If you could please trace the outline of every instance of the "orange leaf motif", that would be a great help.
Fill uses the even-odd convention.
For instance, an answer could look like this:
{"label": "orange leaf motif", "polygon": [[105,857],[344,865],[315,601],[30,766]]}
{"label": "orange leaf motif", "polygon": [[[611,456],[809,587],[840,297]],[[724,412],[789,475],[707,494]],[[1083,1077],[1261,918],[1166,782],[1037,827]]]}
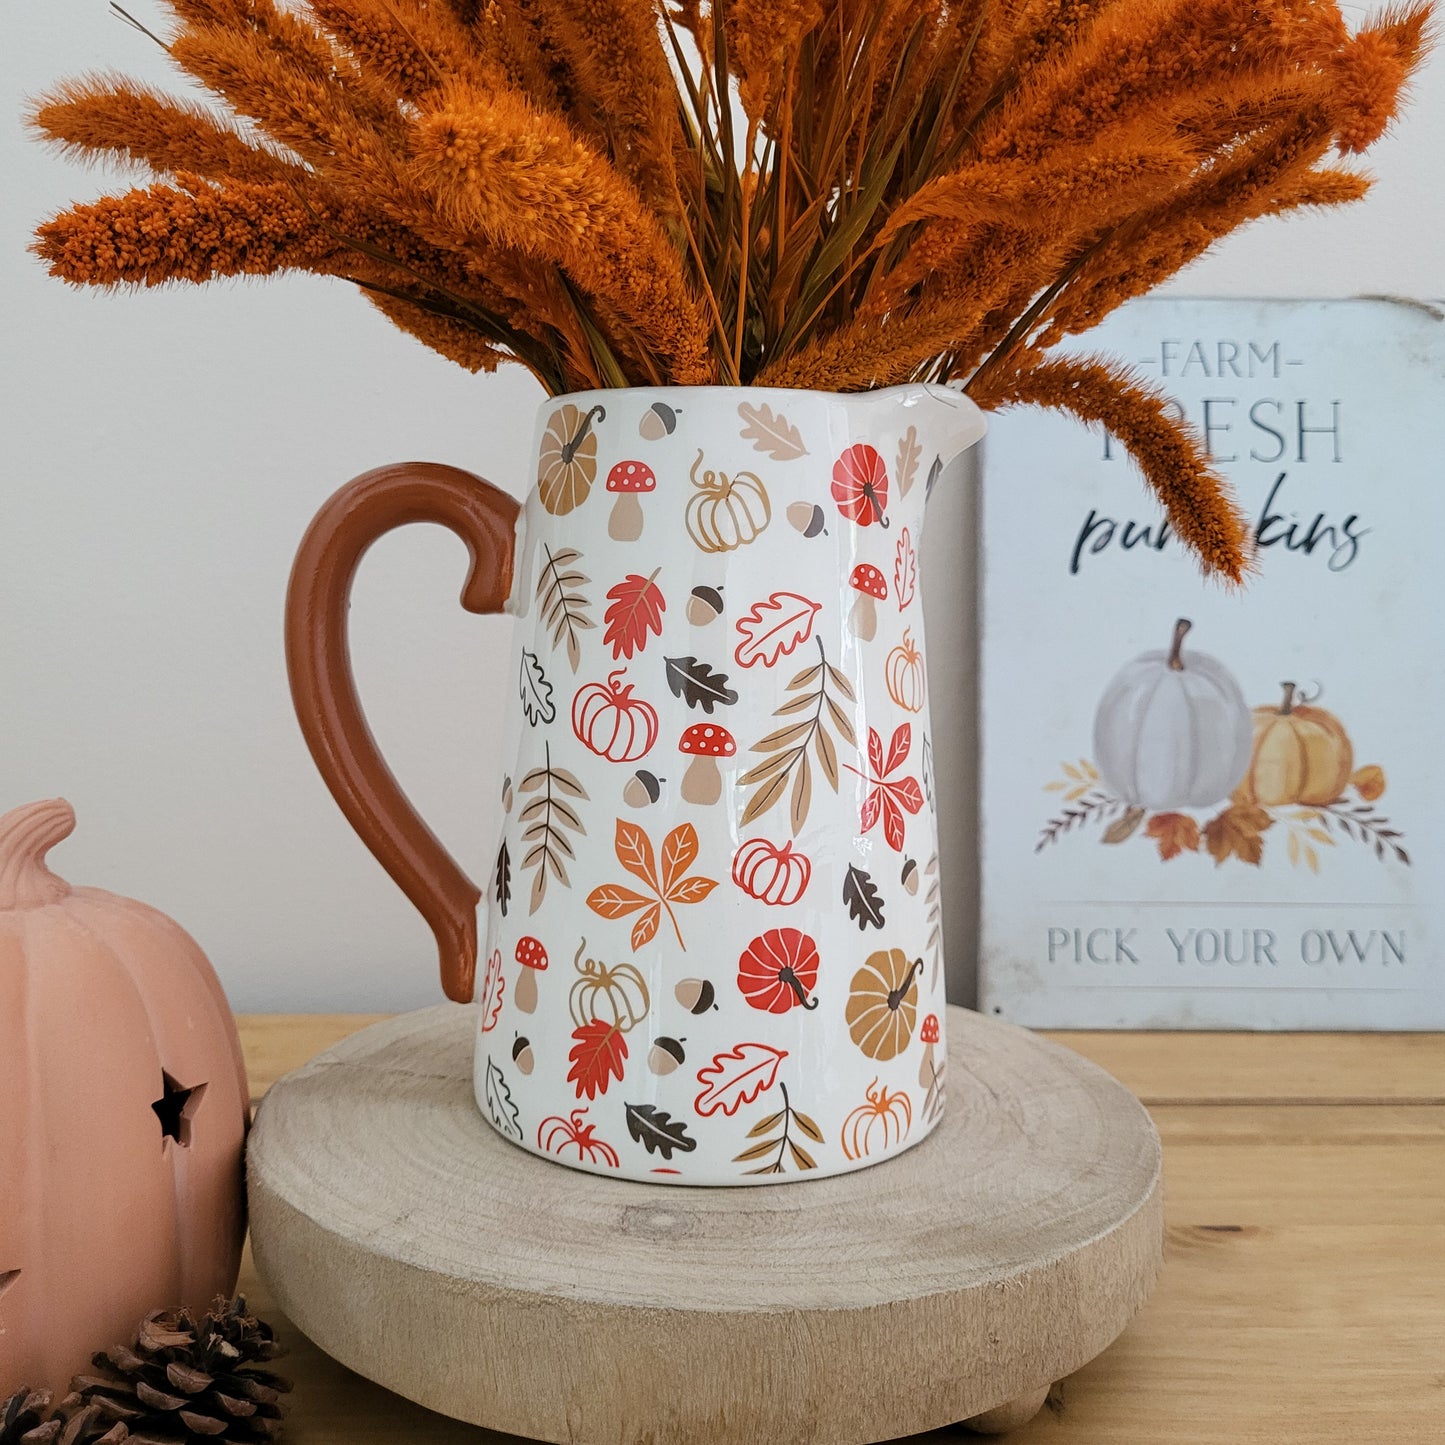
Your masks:
{"label": "orange leaf motif", "polygon": [[1262,833],[1273,825],[1273,819],[1265,809],[1253,804],[1236,804],[1227,808],[1204,826],[1203,837],[1207,849],[1219,866],[1232,856],[1257,867],[1262,860],[1263,844]]}
{"label": "orange leaf motif", "polygon": [[1186,851],[1198,851],[1200,844],[1200,831],[1196,820],[1188,815],[1175,812],[1158,813],[1149,819],[1146,829],[1147,835],[1157,841],[1161,859],[1167,861]]}
{"label": "orange leaf motif", "polygon": [[1362,799],[1368,802],[1374,802],[1382,796],[1386,789],[1386,777],[1382,767],[1373,764],[1361,767],[1352,774],[1350,781]]}
{"label": "orange leaf motif", "polygon": [[605,918],[615,919],[643,909],[631,930],[631,945],[634,952],[652,940],[659,929],[663,911],[672,923],[679,948],[686,949],[672,905],[701,903],[717,886],[717,880],[700,875],[683,876],[698,856],[699,844],[695,828],[689,823],[681,824],[667,835],[662,845],[662,875],[659,879],[654,848],[644,829],[622,818],[616,819],[615,852],[624,869],[646,884],[652,896],[640,894],[622,884],[610,883],[597,886],[587,897],[588,906]]}
{"label": "orange leaf motif", "polygon": [[711,1064],[699,1070],[697,1079],[704,1087],[696,1098],[694,1107],[699,1115],[708,1116],[720,1110],[730,1117],[743,1105],[753,1102],[759,1094],[773,1085],[780,1063],[788,1053],[765,1044],[748,1042],[739,1044],[729,1051],[714,1055]]}
{"label": "orange leaf motif", "polygon": [[616,1022],[602,1019],[594,1019],[573,1031],[574,1046],[569,1053],[570,1068],[566,1081],[575,1085],[577,1097],[592,1099],[606,1092],[613,1079],[621,1080],[628,1050],[623,1032]]}

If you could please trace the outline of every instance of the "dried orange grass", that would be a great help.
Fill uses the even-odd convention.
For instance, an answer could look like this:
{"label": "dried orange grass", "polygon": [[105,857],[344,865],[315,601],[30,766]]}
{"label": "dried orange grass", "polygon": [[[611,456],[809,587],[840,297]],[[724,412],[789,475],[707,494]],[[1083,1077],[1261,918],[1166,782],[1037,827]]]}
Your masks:
{"label": "dried orange grass", "polygon": [[1131,452],[1183,540],[1211,571],[1236,580],[1245,569],[1245,527],[1193,435],[1174,422],[1153,390],[1106,358],[1065,358],[1050,349],[1173,274],[1234,229],[1257,218],[1359,199],[1369,182],[1331,157],[1361,153],[1387,128],[1429,41],[1429,0],[1393,7],[1352,33],[1334,0],[304,0],[163,0],[175,20],[166,51],[220,106],[173,99],[120,77],[65,83],[33,108],[34,129],[70,154],[138,164],[155,184],[69,209],[39,227],[36,249],[57,276],[80,285],[146,285],[298,270],[348,281],[409,335],[473,372],[521,362],[553,393],[599,385],[728,383],[857,390],[920,379],[962,383],[982,406],[1054,406],[1107,429]]}

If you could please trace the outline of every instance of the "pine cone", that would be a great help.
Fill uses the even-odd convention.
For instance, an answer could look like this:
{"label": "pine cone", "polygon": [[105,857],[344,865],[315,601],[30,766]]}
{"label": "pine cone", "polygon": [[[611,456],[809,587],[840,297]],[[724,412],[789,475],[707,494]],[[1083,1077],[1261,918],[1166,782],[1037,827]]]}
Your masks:
{"label": "pine cone", "polygon": [[258,1367],[283,1353],[268,1325],[247,1313],[244,1298],[229,1302],[218,1298],[198,1325],[185,1310],[152,1313],[142,1323],[133,1348],[117,1347],[92,1357],[97,1374],[76,1377],[63,1407],[70,1422],[88,1410],[107,1431],[118,1425],[120,1433],[55,1439],[54,1445],[186,1445],[196,1442],[237,1445],[275,1440],[281,1432],[280,1396],[292,1389],[289,1381]]}
{"label": "pine cone", "polygon": [[27,1387],[23,1387],[0,1405],[0,1445],[49,1445],[59,1433],[61,1423],[48,1419],[52,1397],[48,1391],[32,1391]]}

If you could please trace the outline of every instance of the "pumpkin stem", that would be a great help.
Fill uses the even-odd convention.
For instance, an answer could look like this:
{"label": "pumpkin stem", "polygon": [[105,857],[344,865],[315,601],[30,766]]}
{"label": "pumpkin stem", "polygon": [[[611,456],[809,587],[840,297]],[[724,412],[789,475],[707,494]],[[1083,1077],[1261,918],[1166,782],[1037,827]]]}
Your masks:
{"label": "pumpkin stem", "polygon": [[1285,716],[1291,715],[1294,707],[1295,695],[1297,685],[1293,682],[1285,682],[1282,684],[1283,690],[1283,696],[1280,708],[1280,715]]}
{"label": "pumpkin stem", "polygon": [[70,893],[70,885],[51,871],[44,861],[49,850],[71,834],[75,825],[75,814],[70,804],[61,798],[21,806],[0,817],[0,910],[36,907],[58,902]]}
{"label": "pumpkin stem", "polygon": [[1182,648],[1185,637],[1192,627],[1192,622],[1186,618],[1181,618],[1176,621],[1171,647],[1168,657],[1168,667],[1174,671],[1184,671],[1185,667],[1182,659]]}

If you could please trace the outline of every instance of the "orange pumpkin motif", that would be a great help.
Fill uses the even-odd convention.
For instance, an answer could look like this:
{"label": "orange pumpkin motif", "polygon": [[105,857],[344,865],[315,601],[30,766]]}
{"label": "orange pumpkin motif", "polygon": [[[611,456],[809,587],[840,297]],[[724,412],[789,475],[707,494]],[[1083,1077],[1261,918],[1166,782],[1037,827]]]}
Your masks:
{"label": "orange pumpkin motif", "polygon": [[745,841],[735,856],[732,869],[732,880],[752,898],[770,905],[787,906],[797,903],[806,891],[812,875],[812,865],[807,856],[793,849],[791,841],[786,841],[780,849],[762,837]]}
{"label": "orange pumpkin motif", "polygon": [[539,450],[538,496],[546,511],[555,516],[565,516],[586,500],[595,481],[597,469],[597,436],[592,429],[594,422],[605,418],[605,410],[599,404],[584,414],[572,403],[565,403],[549,419]]}
{"label": "orange pumpkin motif", "polygon": [[1236,800],[1272,807],[1294,804],[1319,807],[1336,801],[1348,786],[1353,769],[1353,747],[1344,727],[1333,713],[1298,701],[1296,684],[1285,682],[1281,705],[1254,709],[1254,741],[1251,762],[1235,794]]}
{"label": "orange pumpkin motif", "polygon": [[634,697],[632,684],[622,684],[623,670],[609,674],[607,683],[593,682],[580,688],[574,698],[571,715],[574,733],[590,751],[613,762],[631,762],[642,758],[655,744],[658,733],[658,713],[646,700]]}
{"label": "orange pumpkin motif", "polygon": [[845,1014],[851,1037],[865,1055],[881,1062],[892,1060],[906,1049],[912,1037],[917,1014],[916,983],[923,969],[923,959],[909,960],[903,950],[895,948],[874,952],[852,978]]}
{"label": "orange pumpkin motif", "polygon": [[890,1091],[876,1079],[865,1092],[866,1102],[849,1113],[843,1125],[842,1144],[845,1155],[850,1161],[867,1158],[876,1150],[881,1152],[901,1142],[908,1134],[912,1120],[912,1104],[905,1090]]}
{"label": "orange pumpkin motif", "polygon": [[0,1206],[0,1400],[23,1384],[60,1391],[91,1353],[130,1338],[138,1319],[161,1304],[185,1305],[197,1313],[235,1284],[244,1230],[242,1159],[249,1093],[236,1029],[221,986],[200,948],[175,922],[143,904],[94,888],[73,888],[45,865],[46,852],[69,835],[76,821],[68,803],[57,800],[26,805],[0,818]]}
{"label": "orange pumpkin motif", "polygon": [[885,682],[889,696],[899,707],[910,713],[918,713],[923,709],[925,697],[925,671],[921,652],[914,646],[910,632],[905,631],[902,643],[891,650],[885,660]]}
{"label": "orange pumpkin motif", "polygon": [[538,1147],[562,1160],[570,1156],[580,1163],[600,1164],[616,1169],[620,1164],[619,1154],[611,1145],[595,1137],[595,1125],[584,1122],[586,1109],[572,1110],[569,1117],[551,1116],[542,1120],[538,1130]]}

